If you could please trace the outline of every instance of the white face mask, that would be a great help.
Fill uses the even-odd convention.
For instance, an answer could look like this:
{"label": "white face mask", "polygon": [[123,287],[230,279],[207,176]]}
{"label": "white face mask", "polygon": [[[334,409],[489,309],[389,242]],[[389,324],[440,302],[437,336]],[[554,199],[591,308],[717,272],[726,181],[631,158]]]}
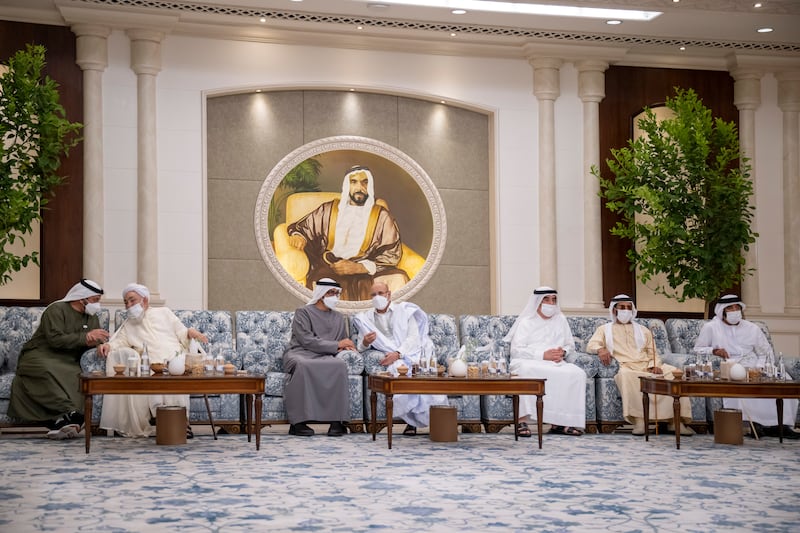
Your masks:
{"label": "white face mask", "polygon": [[337,305],[339,300],[339,296],[328,296],[323,298],[323,302],[327,308],[328,307],[331,310],[335,309]]}
{"label": "white face mask", "polygon": [[620,323],[626,324],[630,322],[633,317],[633,311],[629,310],[622,309],[617,311],[617,318]]}
{"label": "white face mask", "polygon": [[387,298],[381,295],[375,295],[372,299],[373,307],[377,310],[382,311],[388,306],[389,302]]}
{"label": "white face mask", "polygon": [[543,303],[541,306],[541,312],[545,317],[550,318],[556,314],[558,310],[558,305],[549,304]]}
{"label": "white face mask", "polygon": [[101,308],[100,304],[97,302],[86,303],[85,306],[84,313],[90,316],[93,316],[100,312]]}
{"label": "white face mask", "polygon": [[141,304],[137,303],[126,310],[129,318],[134,320],[138,320],[142,317],[144,310]]}
{"label": "white face mask", "polygon": [[725,319],[729,324],[736,325],[741,321],[742,315],[741,311],[730,311],[725,313]]}

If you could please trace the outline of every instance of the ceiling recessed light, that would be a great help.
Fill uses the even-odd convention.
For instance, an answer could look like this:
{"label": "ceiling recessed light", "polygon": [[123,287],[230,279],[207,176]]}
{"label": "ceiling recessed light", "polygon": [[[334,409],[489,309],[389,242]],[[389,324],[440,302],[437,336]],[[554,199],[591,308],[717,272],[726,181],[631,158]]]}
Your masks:
{"label": "ceiling recessed light", "polygon": [[762,3],[761,2],[757,2],[752,6],[757,9],[762,7]]}
{"label": "ceiling recessed light", "polygon": [[444,100],[440,100],[440,104],[444,104],[447,102]]}
{"label": "ceiling recessed light", "polygon": [[681,46],[680,45],[679,50],[684,51],[686,50],[686,47],[685,46]]}
{"label": "ceiling recessed light", "polygon": [[258,20],[262,23],[265,23],[266,22],[266,18],[264,17],[262,17]]}
{"label": "ceiling recessed light", "polygon": [[381,3],[393,5],[406,5],[447,9],[451,11],[457,9],[498,13],[588,18],[648,21],[652,20],[664,13],[660,11],[650,11],[623,9],[584,7],[544,3],[490,0],[385,0]]}
{"label": "ceiling recessed light", "polygon": [[359,26],[361,25],[357,26],[357,30],[362,30],[363,28],[363,26]]}
{"label": "ceiling recessed light", "polygon": [[765,28],[759,28],[757,31],[760,33],[769,33],[775,30],[772,29],[774,28],[767,27],[763,27]]}
{"label": "ceiling recessed light", "polygon": [[450,33],[451,38],[452,37],[456,37],[457,34],[455,33]]}
{"label": "ceiling recessed light", "polygon": [[351,92],[355,92],[355,90],[356,89],[352,88],[348,90]]}
{"label": "ceiling recessed light", "polygon": [[260,89],[256,89],[255,91],[256,93],[260,93],[263,91]]}
{"label": "ceiling recessed light", "polygon": [[454,9],[450,12],[453,14],[458,15],[466,14],[467,12],[466,10],[462,9]]}
{"label": "ceiling recessed light", "polygon": [[622,23],[622,21],[614,19],[615,20],[607,20],[606,23],[608,25],[618,25]]}

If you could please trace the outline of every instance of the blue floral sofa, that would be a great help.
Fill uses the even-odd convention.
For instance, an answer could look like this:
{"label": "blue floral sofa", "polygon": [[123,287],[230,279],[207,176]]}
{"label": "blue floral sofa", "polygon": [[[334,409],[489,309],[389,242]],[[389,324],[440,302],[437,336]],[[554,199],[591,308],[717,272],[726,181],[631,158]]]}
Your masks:
{"label": "blue floral sofa", "polygon": [[[438,363],[446,366],[446,360],[457,354],[460,346],[456,320],[453,315],[441,314],[428,314],[429,322],[429,336],[433,343],[436,356]],[[481,416],[480,409],[481,397],[474,395],[450,395],[448,399],[449,404],[457,408],[457,421],[464,432],[480,432]],[[363,352],[365,367],[365,384],[367,374],[373,374],[385,369],[379,364],[384,354],[379,351],[370,349]],[[380,393],[377,397],[376,419],[379,430],[386,426],[386,415],[385,396]],[[365,416],[367,421],[371,420],[371,407],[369,393],[365,386]],[[354,342],[358,341],[355,329],[350,322]],[[394,421],[399,422],[400,418]]]}
{"label": "blue floral sofa", "polygon": [[[289,375],[283,368],[283,355],[290,342],[293,312],[277,311],[236,311],[236,345],[243,367],[251,372],[265,374],[265,396],[263,402],[262,423],[284,424],[288,422],[284,401],[284,394]],[[357,432],[364,432],[364,359],[360,353],[351,351],[340,352],[337,356],[345,360],[348,370],[348,380],[350,400],[350,431]]]}
{"label": "blue floral sofa", "polygon": [[[227,311],[191,310],[175,310],[174,312],[186,327],[193,327],[207,336],[209,340],[206,350],[213,356],[222,355],[226,361],[230,362],[238,368],[242,367],[238,352],[234,349],[233,338],[233,322],[231,314]],[[208,395],[208,410],[205,402],[207,398],[203,395],[191,395],[188,416],[191,424],[209,423],[209,409],[215,425],[230,433],[240,433],[243,428],[243,407],[240,395]],[[92,349],[85,353],[81,361],[82,371],[89,372],[95,370],[105,371],[105,359],[97,357],[96,351]],[[92,422],[93,431],[97,431],[102,407],[102,395],[96,395],[94,399]],[[117,309],[115,313],[115,329],[121,326],[127,316],[125,311]]]}
{"label": "blue floral sofa", "polygon": [[[668,319],[665,324],[673,353],[682,354],[687,364],[696,362],[696,356],[694,352],[694,346],[701,329],[708,320],[698,319]],[[800,356],[784,356],[784,361],[787,372],[796,380],[800,376]],[[713,423],[713,415],[714,411],[722,408],[722,398],[706,398],[706,419],[709,423]],[[774,347],[771,335],[767,325],[761,321],[753,321],[764,333],[774,351]],[[721,359],[717,357],[712,357],[712,366],[718,371]],[[800,425],[800,411],[799,409],[796,422]]]}
{"label": "blue floral sofa", "polygon": [[[0,427],[8,427],[21,424],[19,422],[11,419],[7,415],[10,400],[11,386],[14,378],[18,360],[23,346],[33,335],[38,326],[45,307],[0,306]],[[108,329],[109,313],[108,309],[102,309],[98,317],[102,328]]]}
{"label": "blue floral sofa", "polygon": [[[486,359],[492,354],[502,354],[508,366],[510,359],[510,346],[503,339],[507,334],[516,319],[516,315],[461,315],[460,320],[461,343],[471,342],[477,347],[476,352],[480,359]],[[487,432],[495,432],[513,423],[513,409],[511,396],[486,395],[481,397],[481,419]],[[596,431],[596,377],[598,370],[598,362],[595,358],[579,351],[568,354],[567,361],[583,369],[586,374],[586,426],[588,431]],[[582,350],[580,339],[576,339],[576,349]]]}

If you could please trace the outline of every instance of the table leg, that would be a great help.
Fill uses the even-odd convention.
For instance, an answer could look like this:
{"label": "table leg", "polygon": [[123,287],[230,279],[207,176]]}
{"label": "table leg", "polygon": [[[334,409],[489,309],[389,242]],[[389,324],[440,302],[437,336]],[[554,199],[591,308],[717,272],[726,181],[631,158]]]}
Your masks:
{"label": "table leg", "polygon": [[673,396],[673,427],[675,428],[676,442],[676,449],[680,449],[680,396]]}
{"label": "table leg", "polygon": [[252,420],[253,396],[252,394],[245,394],[245,406],[246,420],[247,436],[248,442],[251,442]]}
{"label": "table leg", "polygon": [[649,441],[649,394],[646,392],[642,392],[643,410],[644,418],[645,434],[645,438],[646,442]]}
{"label": "table leg", "polygon": [[84,419],[85,423],[84,427],[85,437],[85,450],[86,454],[90,454],[90,444],[92,421],[92,408],[93,404],[92,395],[85,395],[85,400]]}
{"label": "table leg", "polygon": [[538,441],[539,449],[542,449],[543,429],[543,394],[538,394],[536,403],[537,409],[537,419]]}
{"label": "table leg", "polygon": [[513,411],[514,433],[515,437],[515,441],[518,441],[519,437],[518,429],[519,419],[519,414],[518,416],[519,408],[519,395],[513,395],[512,398]]}
{"label": "table leg", "polygon": [[377,405],[377,393],[373,390],[370,395],[371,415],[371,426],[372,440],[375,441],[376,439],[376,435],[377,419],[376,415]]}
{"label": "table leg", "polygon": [[778,425],[779,431],[779,442],[782,443],[783,441],[783,407],[784,407],[782,398],[776,398],[777,414]]}
{"label": "table leg", "polygon": [[386,397],[387,428],[388,444],[388,448],[391,449],[392,445],[393,413],[393,394],[387,394]]}
{"label": "table leg", "polygon": [[256,447],[257,451],[260,450],[261,430],[261,421],[263,404],[262,403],[262,394],[257,394],[255,400],[255,421],[254,419],[255,433]]}
{"label": "table leg", "polygon": [[207,411],[207,412],[212,431],[212,434],[214,438],[214,440],[217,440],[217,437],[214,425],[212,414],[210,407],[210,405],[207,394],[203,395]]}

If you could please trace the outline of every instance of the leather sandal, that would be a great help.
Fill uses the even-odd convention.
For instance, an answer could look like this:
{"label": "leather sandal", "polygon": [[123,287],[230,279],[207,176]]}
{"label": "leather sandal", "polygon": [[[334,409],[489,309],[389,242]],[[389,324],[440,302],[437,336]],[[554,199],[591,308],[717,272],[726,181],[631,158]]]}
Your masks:
{"label": "leather sandal", "polygon": [[532,434],[526,422],[520,422],[517,426],[517,434],[519,437],[523,437],[528,438],[532,436]]}
{"label": "leather sandal", "polygon": [[403,432],[404,437],[405,436],[416,436],[417,434],[417,428],[414,426],[410,425],[406,425],[406,427]]}

